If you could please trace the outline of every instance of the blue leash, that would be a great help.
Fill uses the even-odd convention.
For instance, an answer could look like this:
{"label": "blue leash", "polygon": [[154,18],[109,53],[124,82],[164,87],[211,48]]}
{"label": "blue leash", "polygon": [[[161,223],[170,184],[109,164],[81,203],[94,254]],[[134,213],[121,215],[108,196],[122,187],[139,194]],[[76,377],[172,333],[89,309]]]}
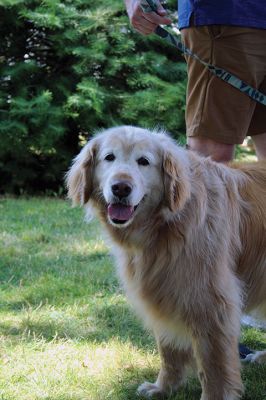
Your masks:
{"label": "blue leash", "polygon": [[[174,35],[165,29],[160,26],[158,26],[155,31],[156,34],[175,47],[180,51],[185,54],[197,60],[202,64],[213,74],[217,77],[226,82],[232,86],[248,96],[257,102],[266,106],[266,95],[246,83],[234,75],[222,68],[217,67],[211,64],[206,62],[201,59],[189,49],[185,47],[183,43]],[[141,4],[142,10],[146,13],[154,12],[157,13],[157,3],[153,0],[141,0]]]}

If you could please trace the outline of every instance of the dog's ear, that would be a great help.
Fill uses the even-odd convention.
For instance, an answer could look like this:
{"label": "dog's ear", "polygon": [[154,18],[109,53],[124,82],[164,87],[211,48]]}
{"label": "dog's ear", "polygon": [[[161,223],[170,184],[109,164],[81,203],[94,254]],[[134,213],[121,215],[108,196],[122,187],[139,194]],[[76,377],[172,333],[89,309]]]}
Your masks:
{"label": "dog's ear", "polygon": [[68,196],[72,201],[74,205],[83,205],[88,202],[93,190],[93,173],[95,161],[96,151],[96,144],[93,140],[85,146],[79,154],[74,160],[72,166],[66,175],[66,184],[68,191]]}
{"label": "dog's ear", "polygon": [[184,154],[181,154],[182,150],[179,155],[178,152],[173,152],[166,151],[163,158],[163,171],[165,194],[165,198],[166,204],[171,211],[175,212],[182,209],[189,198],[191,193],[191,188],[189,176],[188,162]]}

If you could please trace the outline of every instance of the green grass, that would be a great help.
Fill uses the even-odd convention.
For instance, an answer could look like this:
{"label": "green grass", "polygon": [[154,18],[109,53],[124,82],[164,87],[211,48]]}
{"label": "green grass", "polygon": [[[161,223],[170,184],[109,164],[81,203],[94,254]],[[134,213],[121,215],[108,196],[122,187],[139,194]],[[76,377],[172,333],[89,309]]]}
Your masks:
{"label": "green grass", "polygon": [[[159,367],[159,360],[153,338],[142,329],[141,325],[129,308],[115,276],[113,262],[104,243],[99,224],[95,222],[89,225],[84,222],[82,210],[72,208],[63,200],[42,198],[20,199],[7,199],[0,200],[0,400],[131,400],[136,399],[136,387],[145,380],[154,380]],[[266,400],[266,366],[247,365],[243,369],[243,377],[246,387],[245,400]],[[196,378],[191,378],[186,386],[171,400],[195,400],[200,398],[200,386]],[[266,347],[266,332],[247,328],[243,333],[243,339],[246,344],[258,348]]]}
{"label": "green grass", "polygon": [[235,155],[236,160],[246,162],[252,162],[257,161],[257,159],[254,147],[250,138],[247,138],[244,144],[242,145],[238,145],[236,146]]}

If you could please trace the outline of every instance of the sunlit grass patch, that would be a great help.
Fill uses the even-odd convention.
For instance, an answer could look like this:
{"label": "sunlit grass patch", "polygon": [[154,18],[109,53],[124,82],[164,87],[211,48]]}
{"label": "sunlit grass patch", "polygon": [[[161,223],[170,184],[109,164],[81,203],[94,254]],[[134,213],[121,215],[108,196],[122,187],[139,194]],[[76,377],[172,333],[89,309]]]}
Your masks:
{"label": "sunlit grass patch", "polygon": [[120,392],[122,387],[127,393],[131,391],[125,386],[125,382],[131,381],[132,395],[139,380],[143,379],[143,374],[147,373],[153,375],[158,367],[159,358],[156,354],[144,352],[135,347],[129,342],[121,344],[118,340],[113,339],[105,343],[85,345],[81,344],[74,344],[70,341],[52,341],[48,343],[38,341],[34,344],[22,342],[14,347],[15,355],[11,352],[10,348],[6,346],[2,364],[5,370],[5,378],[8,379],[9,385],[4,385],[6,398],[12,398],[26,399],[29,394],[33,398],[69,399],[76,398],[100,399],[113,398]]}

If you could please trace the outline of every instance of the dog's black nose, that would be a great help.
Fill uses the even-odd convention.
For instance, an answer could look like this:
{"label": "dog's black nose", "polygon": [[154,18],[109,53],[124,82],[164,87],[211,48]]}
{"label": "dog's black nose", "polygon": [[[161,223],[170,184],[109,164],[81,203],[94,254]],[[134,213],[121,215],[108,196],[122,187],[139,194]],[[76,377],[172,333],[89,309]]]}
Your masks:
{"label": "dog's black nose", "polygon": [[127,197],[131,192],[132,191],[132,187],[129,182],[121,181],[112,185],[111,189],[113,194],[120,199]]}

